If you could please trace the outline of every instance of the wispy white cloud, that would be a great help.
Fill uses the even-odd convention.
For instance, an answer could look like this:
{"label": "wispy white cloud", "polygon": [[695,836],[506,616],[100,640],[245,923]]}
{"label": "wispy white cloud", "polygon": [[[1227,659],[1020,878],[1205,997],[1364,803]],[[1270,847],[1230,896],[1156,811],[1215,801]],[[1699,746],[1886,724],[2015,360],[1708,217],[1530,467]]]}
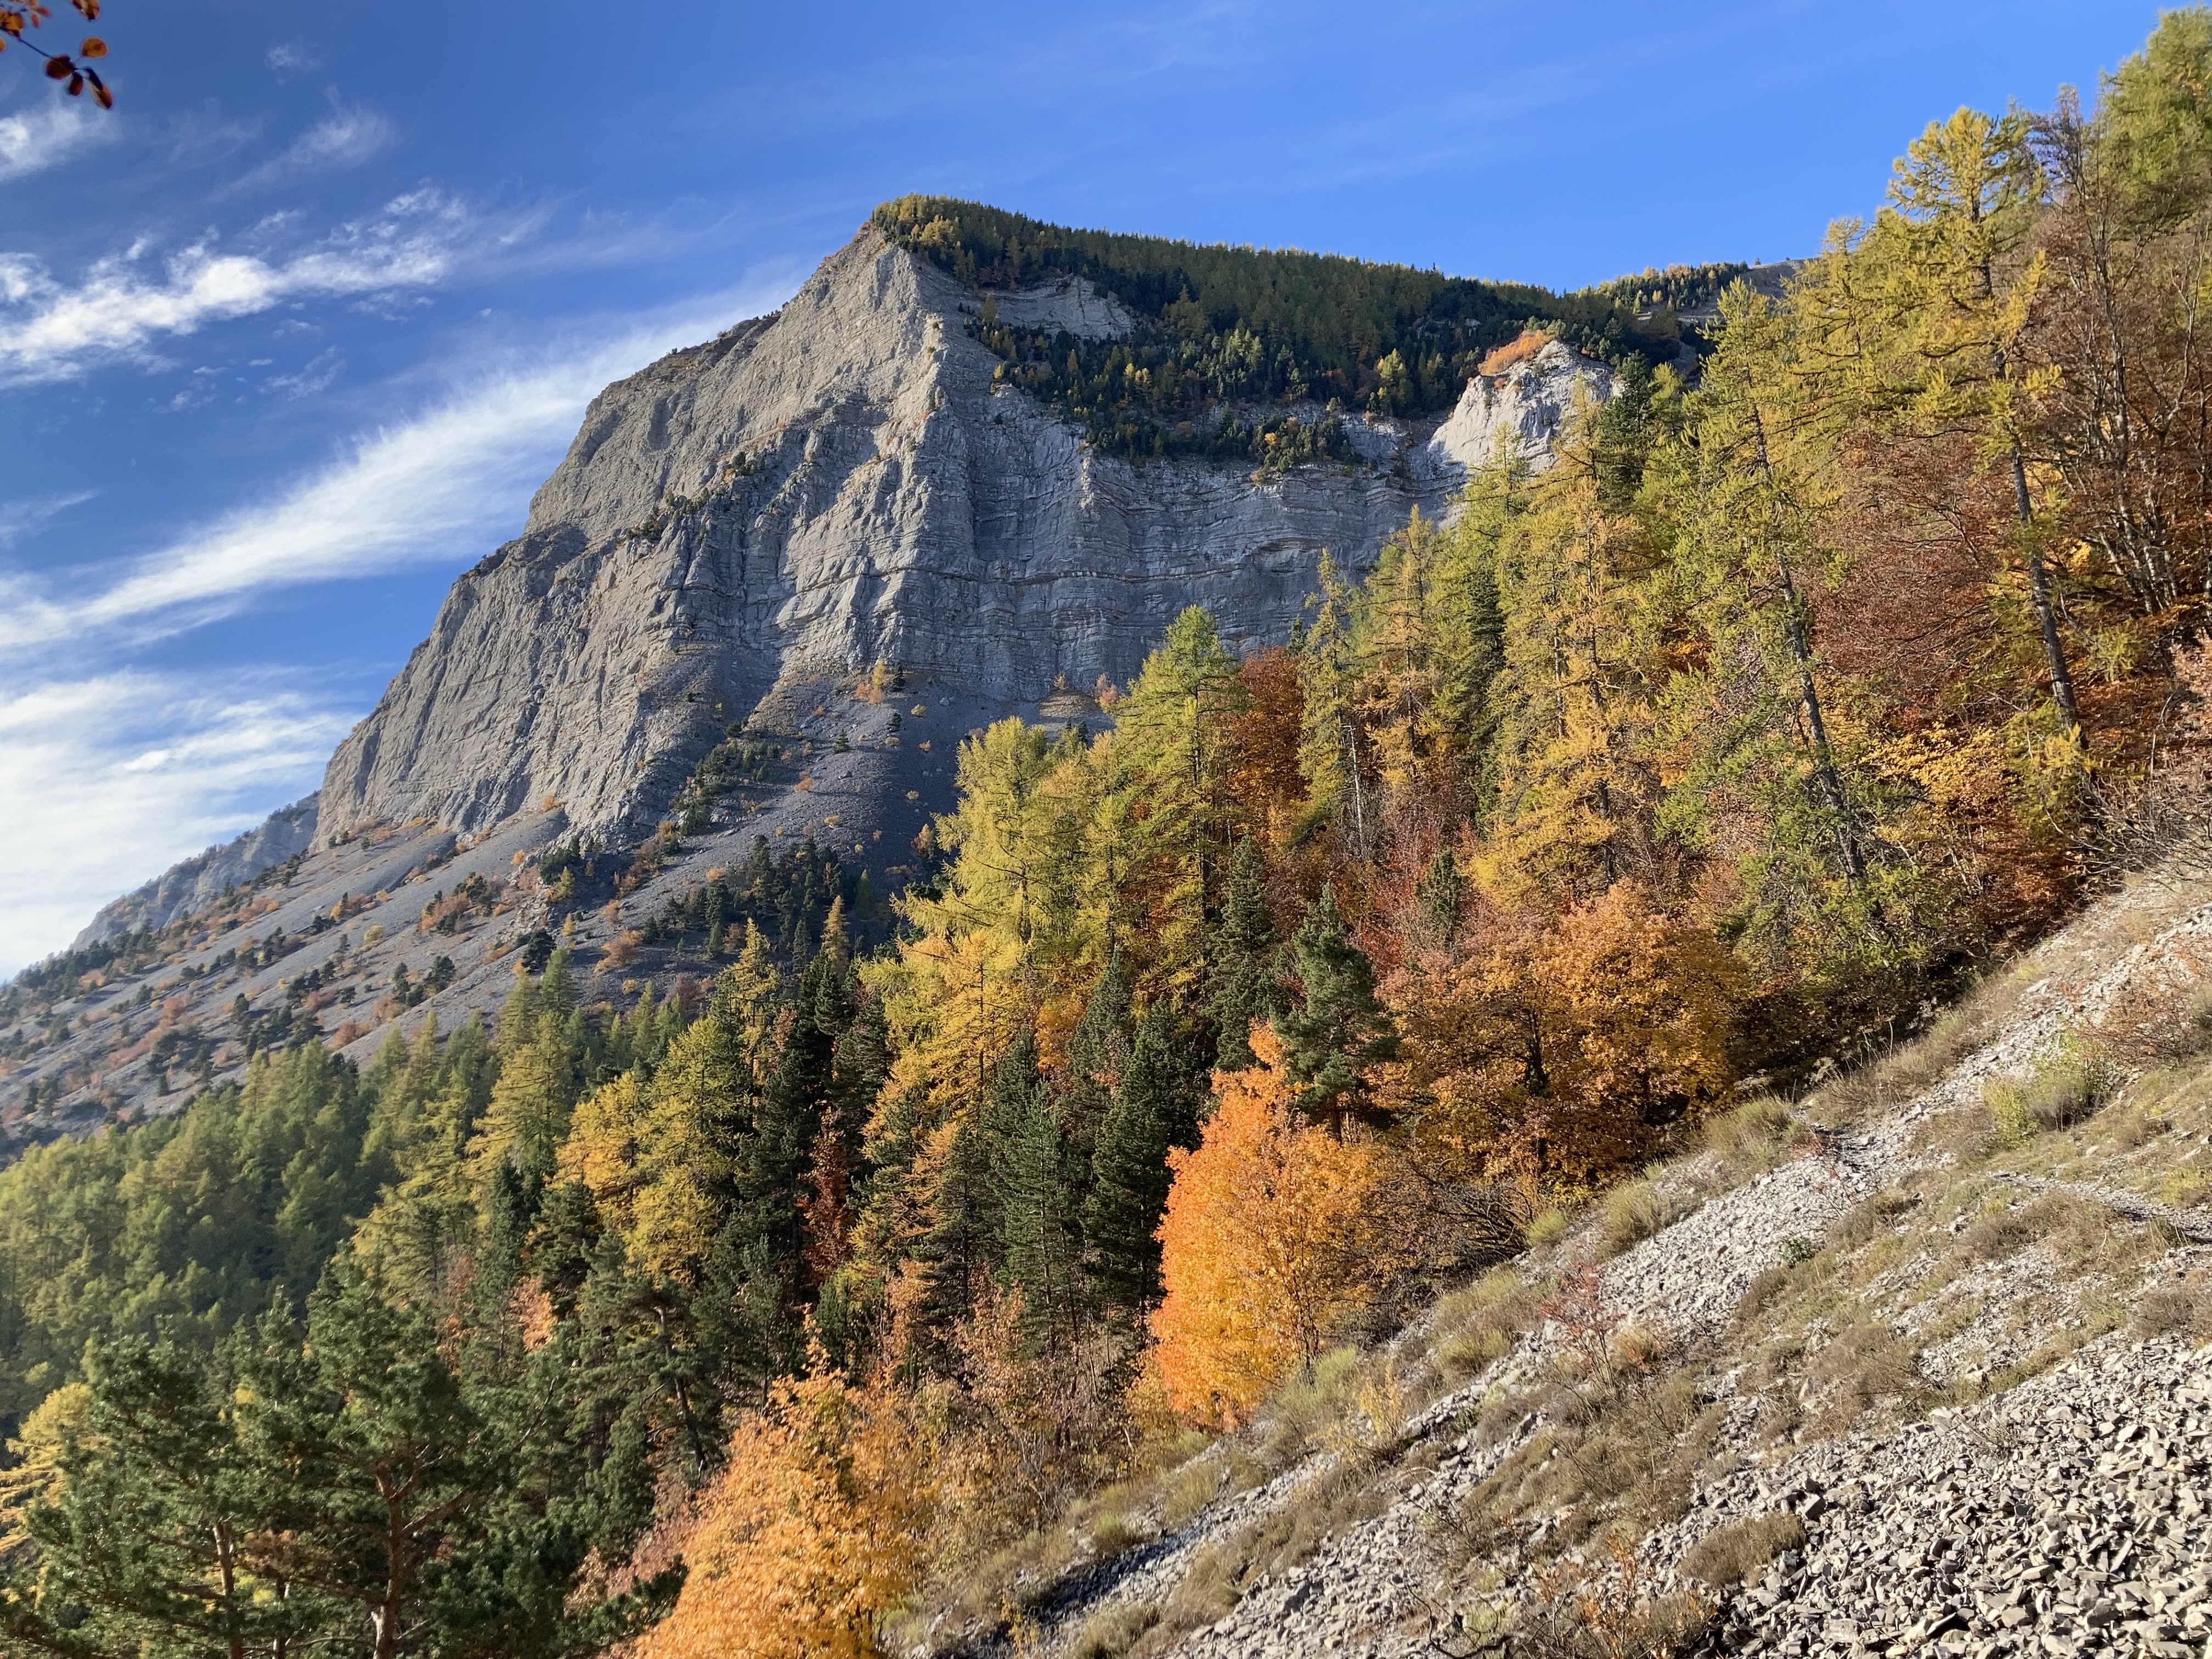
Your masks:
{"label": "wispy white cloud", "polygon": [[365,435],[325,468],[119,569],[102,583],[99,572],[74,571],[58,584],[0,574],[0,648],[24,654],[75,652],[88,636],[113,641],[168,634],[236,611],[263,591],[362,576],[408,565],[474,557],[518,530],[529,497],[572,435],[586,403],[606,384],[665,353],[780,302],[794,283],[781,275],[657,318],[538,365],[477,376],[471,388],[409,420]]}
{"label": "wispy white cloud", "polygon": [[346,106],[332,94],[331,114],[300,135],[283,152],[245,173],[233,187],[235,191],[258,188],[295,174],[361,165],[388,147],[397,134],[392,121],[368,106]]}
{"label": "wispy white cloud", "polygon": [[343,226],[323,241],[286,256],[221,252],[206,242],[172,253],[150,272],[151,252],[142,245],[94,264],[79,282],[63,283],[32,256],[0,252],[0,386],[74,378],[95,363],[143,356],[158,338],[190,334],[212,323],[261,312],[293,299],[360,295],[432,286],[447,276],[463,251],[472,218],[463,205],[432,190],[398,198],[374,216]]}
{"label": "wispy white cloud", "polygon": [[88,678],[58,679],[0,693],[0,795],[10,806],[0,817],[0,975],[66,945],[100,906],[174,862],[251,826],[272,808],[316,787],[331,749],[361,711],[339,708],[300,687],[302,677],[247,672],[211,682],[209,677],[124,672]]}
{"label": "wispy white cloud", "polygon": [[118,117],[88,110],[81,102],[52,100],[0,118],[0,184],[57,166],[114,137]]}
{"label": "wispy white cloud", "polygon": [[21,501],[0,502],[0,549],[5,549],[68,508],[91,499],[94,492],[88,490],[51,495]]}
{"label": "wispy white cloud", "polygon": [[519,528],[531,494],[573,434],[586,403],[610,380],[781,301],[796,284],[796,268],[687,305],[534,365],[472,374],[470,390],[362,438],[332,462],[247,507],[129,563],[32,577],[0,569],[0,798],[11,805],[0,817],[0,975],[65,945],[100,905],[316,786],[331,747],[362,709],[340,706],[302,671],[269,670],[219,678],[124,670],[88,676],[77,665],[242,608],[264,592],[427,562],[471,560]]}
{"label": "wispy white cloud", "polygon": [[319,52],[306,41],[294,41],[270,46],[266,53],[266,62],[270,69],[280,73],[306,70],[320,67],[322,60]]}

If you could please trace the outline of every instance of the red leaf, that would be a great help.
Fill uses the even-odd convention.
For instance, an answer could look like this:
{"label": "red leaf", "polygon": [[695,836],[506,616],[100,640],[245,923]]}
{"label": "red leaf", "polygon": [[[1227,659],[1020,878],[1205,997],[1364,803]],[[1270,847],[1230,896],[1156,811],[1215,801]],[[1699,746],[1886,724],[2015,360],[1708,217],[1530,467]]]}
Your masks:
{"label": "red leaf", "polygon": [[100,9],[100,0],[72,0],[73,7],[88,21],[97,20]]}
{"label": "red leaf", "polygon": [[64,79],[74,72],[74,66],[70,59],[65,55],[56,55],[46,60],[46,73],[48,78],[58,80]]}
{"label": "red leaf", "polygon": [[94,90],[95,100],[103,108],[112,109],[114,103],[112,94],[103,85],[96,85]]}
{"label": "red leaf", "polygon": [[80,50],[80,56],[86,58],[96,59],[107,55],[108,48],[106,42],[100,37],[94,36],[86,38]]}
{"label": "red leaf", "polygon": [[70,96],[82,95],[85,83],[82,74],[73,73],[69,77],[66,90]]}

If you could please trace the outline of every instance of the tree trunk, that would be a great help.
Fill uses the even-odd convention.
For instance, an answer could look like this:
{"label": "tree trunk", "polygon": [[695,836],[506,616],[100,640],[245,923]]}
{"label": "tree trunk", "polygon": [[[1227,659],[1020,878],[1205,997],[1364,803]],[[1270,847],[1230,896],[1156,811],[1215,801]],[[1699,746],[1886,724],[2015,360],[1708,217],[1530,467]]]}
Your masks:
{"label": "tree trunk", "polygon": [[2046,567],[2033,539],[2033,512],[2021,447],[2015,438],[2011,447],[2010,461],[2017,518],[2023,531],[2022,545],[2033,605],[2051,676],[2052,694],[2068,730],[2079,743],[2081,739],[2081,723],[2074,687],[2052,606]]}

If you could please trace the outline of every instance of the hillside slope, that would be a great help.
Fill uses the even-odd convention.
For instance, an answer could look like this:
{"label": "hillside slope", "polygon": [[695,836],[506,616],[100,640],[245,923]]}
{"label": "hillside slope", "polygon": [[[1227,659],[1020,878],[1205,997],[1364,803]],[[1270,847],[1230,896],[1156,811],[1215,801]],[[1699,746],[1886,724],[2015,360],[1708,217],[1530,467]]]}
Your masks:
{"label": "hillside slope", "polygon": [[2200,1655],[2212,1638],[2212,1069],[2200,1016],[2212,894],[2146,881],[2091,911],[1872,1073],[1842,1079],[1794,1111],[1757,1101],[1714,1125],[1711,1147],[1665,1165],[1544,1244],[1445,1299],[1363,1357],[1346,1350],[1285,1390],[1258,1424],[1152,1480],[1105,1493],[914,1633],[918,1651],[1115,1655],[1647,1653],[1675,1640],[1703,1651]]}

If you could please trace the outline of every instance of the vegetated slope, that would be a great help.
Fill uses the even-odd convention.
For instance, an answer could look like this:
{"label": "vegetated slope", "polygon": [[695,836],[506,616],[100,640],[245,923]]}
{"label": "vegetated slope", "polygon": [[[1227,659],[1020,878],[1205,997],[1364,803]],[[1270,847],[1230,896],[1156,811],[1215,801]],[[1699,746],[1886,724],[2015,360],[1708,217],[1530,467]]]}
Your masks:
{"label": "vegetated slope", "polygon": [[[2211,409],[2189,304],[2212,259],[2212,11],[2166,18],[2088,120],[2072,109],[1936,123],[1911,144],[1889,206],[1778,296],[1732,285],[1695,380],[1622,364],[1605,399],[1580,402],[1538,472],[1486,434],[1447,520],[1411,509],[1354,572],[1316,556],[1310,605],[1281,647],[1243,629],[1257,578],[1218,572],[1218,613],[1191,605],[1124,681],[1041,692],[1018,718],[981,665],[780,657],[768,697],[713,709],[713,687],[662,731],[715,743],[671,787],[673,813],[633,846],[595,815],[630,811],[603,752],[568,796],[508,799],[538,763],[452,811],[507,812],[487,833],[418,821],[330,831],[322,862],[271,873],[253,905],[313,902],[388,866],[404,951],[471,937],[445,997],[480,996],[511,955],[523,968],[494,1032],[422,1021],[359,1069],[327,1053],[317,1011],[361,988],[343,894],[308,927],[313,967],[233,1002],[240,1044],[283,1031],[234,1085],[219,1079],[173,1117],[42,1147],[0,1176],[0,1341],[23,1360],[25,1456],[58,1459],[8,1490],[37,1531],[0,1613],[55,1633],[97,1617],[122,1651],[155,1646],[173,1601],[104,1601],[125,1493],[154,1492],[192,1523],[171,1535],[250,1540],[237,1564],[192,1558],[202,1595],[299,1623],[288,1644],[362,1626],[352,1603],[295,1603],[277,1541],[336,1536],[380,1463],[272,1456],[276,1394],[234,1381],[312,1362],[341,1400],[398,1350],[456,1409],[436,1420],[486,1425],[484,1475],[437,1522],[456,1578],[513,1598],[511,1650],[571,1651],[610,1638],[595,1607],[627,1583],[639,1659],[880,1649],[919,1606],[914,1635],[1018,1646],[1053,1607],[1022,1597],[1023,1560],[1066,1543],[1070,1510],[1109,1554],[1146,1529],[1105,1489],[1181,1468],[1157,1500],[1171,1530],[1286,1424],[1278,1462],[1333,1436],[1334,1474],[1176,1566],[1179,1608],[1106,1608],[1085,1644],[1158,1648],[1221,1621],[1352,1613],[1304,1581],[1297,1608],[1255,1579],[1388,1507],[1370,1458],[1398,1436],[1427,1343],[1398,1334],[1440,1285],[1522,1254],[1474,1289],[1434,1364],[1498,1389],[1420,1478],[1462,1528],[1463,1558],[1416,1559],[1411,1530],[1382,1541],[1413,1592],[1448,1596],[1441,1644],[1520,1620],[1539,1647],[1679,1646],[1702,1604],[1661,1601],[1636,1549],[1761,1438],[1882,1426],[1886,1402],[2014,1364],[2005,1307],[2027,1239],[2086,1239],[2080,1283],[2134,1297],[2140,1266],[2104,1212],[2197,1228],[2195,1194],[2133,1194],[2111,1158],[2087,1191],[2036,1189],[2021,1148],[2087,1145],[2114,1074],[2197,1040],[2101,1001],[2032,1075],[1964,1109],[1988,1116],[1960,1164],[1887,1121],[1911,1086],[1878,1069],[1838,1156],[1737,1194],[1717,1165],[1637,1180],[1706,1127],[1753,1168],[1791,1131],[1790,1098],[1882,1052],[2150,851],[2199,848],[2212,793]],[[1249,426],[1250,472],[1203,456],[1116,457],[1070,418],[1115,359],[1033,355],[1040,309],[1146,350],[1182,348],[1086,277],[979,292],[871,231],[816,296],[864,328],[872,285],[975,302],[964,356],[983,422],[1071,445],[1094,496],[1127,487],[1221,489],[1248,526],[1273,479],[1330,496],[1323,441]],[[894,938],[846,859],[825,787],[933,782],[951,801],[902,854]],[[202,1489],[137,1437],[149,1388],[206,1412],[248,1512],[211,1529]],[[1374,410],[1337,435],[1392,446],[1356,491],[1425,489],[1497,386],[1472,385],[1426,440]],[[346,763],[393,800],[435,767],[381,744],[439,705],[439,648],[364,730]],[[1714,1200],[1618,1270],[1559,1260],[1568,1214],[1607,1194],[1602,1231],[1622,1248]],[[1926,1187],[1919,1211],[1851,1207],[1889,1186],[2009,1175],[2035,1205],[1961,1218],[1967,1194]],[[1698,1571],[1785,1559],[1818,1515],[1753,1515]],[[17,1004],[9,1040],[41,1066],[96,1042],[69,1010]],[[615,974],[678,950],[719,969],[672,1007]],[[196,981],[265,972],[299,941],[187,947]],[[1970,1252],[1988,1270],[1961,1306],[1896,1253]],[[1571,354],[1519,336],[1482,365],[1572,384]],[[692,493],[610,543],[664,544],[702,512]],[[441,969],[393,968],[377,1012],[407,1012]],[[427,1616],[465,1647],[484,1602],[433,1595]],[[498,1570],[503,1540],[546,1537],[542,1575]],[[1140,614],[1170,586],[1100,602],[1083,626]],[[327,1257],[304,1332],[283,1300]]]}
{"label": "vegetated slope", "polygon": [[[1237,415],[1255,404],[1309,403],[1404,416],[1451,410],[1473,377],[1498,369],[1492,356],[1528,329],[1540,329],[1595,358],[1690,364],[1697,336],[1683,328],[1678,313],[1704,307],[1750,267],[1723,264],[1650,272],[1573,295],[1293,250],[1260,250],[1054,226],[972,202],[914,195],[879,206],[871,222],[886,236],[991,297],[972,332],[1003,360],[997,377],[1045,398],[1109,452],[1136,456],[1247,454],[1254,433]],[[1094,335],[1062,337],[1013,296],[1042,279],[1087,283],[1109,303],[1120,326]],[[1284,423],[1281,416],[1259,422],[1261,434],[1279,445],[1346,454],[1334,419]]]}
{"label": "vegetated slope", "polygon": [[2195,878],[2140,881],[2016,963],[1913,1045],[1792,1105],[1757,1098],[1711,1121],[1708,1148],[1666,1164],[1584,1212],[1546,1222],[1553,1241],[1468,1284],[1372,1350],[1334,1352],[1276,1396],[1249,1429],[1150,1479],[1103,1492],[915,1626],[918,1650],[1170,1655],[1755,1652],[2201,1653],[2212,1632],[2212,984],[2203,975],[2212,892]]}

